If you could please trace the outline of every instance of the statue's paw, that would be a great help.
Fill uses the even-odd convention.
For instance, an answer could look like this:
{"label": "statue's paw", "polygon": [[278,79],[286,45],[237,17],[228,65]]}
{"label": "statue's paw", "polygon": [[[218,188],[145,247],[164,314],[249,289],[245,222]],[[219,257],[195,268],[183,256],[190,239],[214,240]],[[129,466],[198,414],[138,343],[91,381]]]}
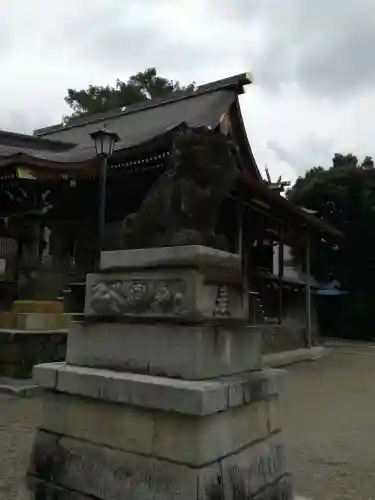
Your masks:
{"label": "statue's paw", "polygon": [[182,230],[174,233],[171,237],[171,246],[177,246],[200,245],[205,245],[205,239],[204,235],[200,232],[196,230],[192,229],[182,229]]}
{"label": "statue's paw", "polygon": [[215,234],[211,235],[208,241],[208,246],[215,248],[219,250],[228,251],[229,247],[228,241],[226,237],[222,235],[218,235]]}

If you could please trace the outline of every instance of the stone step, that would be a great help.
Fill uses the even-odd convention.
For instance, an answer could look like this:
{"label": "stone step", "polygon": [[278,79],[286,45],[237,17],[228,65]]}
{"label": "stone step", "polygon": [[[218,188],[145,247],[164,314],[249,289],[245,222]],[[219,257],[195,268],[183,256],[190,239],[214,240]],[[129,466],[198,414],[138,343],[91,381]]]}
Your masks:
{"label": "stone step", "polygon": [[33,312],[32,313],[24,312],[15,313],[13,312],[2,312],[0,315],[0,328],[10,328],[20,330],[59,330],[68,328],[71,321],[70,314]]}

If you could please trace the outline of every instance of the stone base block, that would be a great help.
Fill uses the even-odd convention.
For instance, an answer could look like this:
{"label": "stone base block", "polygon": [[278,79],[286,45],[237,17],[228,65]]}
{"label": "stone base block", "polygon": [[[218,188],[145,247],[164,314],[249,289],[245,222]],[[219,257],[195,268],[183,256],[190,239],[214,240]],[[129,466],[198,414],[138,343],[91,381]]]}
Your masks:
{"label": "stone base block", "polygon": [[[291,500],[291,494],[280,431],[281,421],[278,409],[280,385],[283,372],[278,370],[263,370],[204,381],[192,381],[71,366],[63,362],[35,367],[35,380],[46,389],[44,396],[44,413],[34,446],[29,473],[29,492],[39,499],[48,493],[58,499],[83,498],[145,500],[157,499],[202,500],[269,500],[276,498]],[[73,491],[77,496],[71,497]]]}
{"label": "stone base block", "polygon": [[44,414],[41,426],[43,430],[88,441],[95,444],[130,452],[149,455],[159,459],[163,459],[194,467],[199,467],[244,448],[255,442],[265,440],[269,434],[270,422],[272,417],[272,427],[278,427],[279,423],[271,412],[270,402],[263,401],[242,406],[233,407],[227,410],[203,416],[197,415],[189,415],[139,408],[127,405],[111,404],[70,395],[47,393],[44,403]]}
{"label": "stone base block", "polygon": [[99,322],[99,323],[74,324],[68,336],[67,362],[73,365],[106,368],[121,371],[127,371],[195,380],[242,372],[260,368],[262,361],[261,352],[262,330],[257,327],[242,327],[229,329],[211,326],[194,326],[166,324],[128,324]]}
{"label": "stone base block", "polygon": [[0,375],[13,378],[31,378],[34,365],[45,362],[50,362],[64,360],[66,356],[66,347],[67,331],[25,331],[6,329],[8,330],[0,330]]}
{"label": "stone base block", "polygon": [[[31,498],[53,498],[44,495],[49,492],[56,499],[81,498],[96,498],[104,500],[124,499],[129,500],[220,500],[269,500],[273,499],[292,500],[291,486],[285,467],[285,460],[283,447],[277,436],[247,448],[238,453],[198,468],[158,459],[151,456],[138,455],[76,439],[39,431],[34,446],[29,473],[28,482]],[[77,496],[69,497],[74,492]]]}
{"label": "stone base block", "polygon": [[128,404],[145,408],[185,414],[205,416],[239,406],[264,401],[272,401],[280,392],[285,371],[269,369],[245,373],[203,381],[191,381],[129,373],[124,373],[108,370],[71,366],[64,362],[38,365],[34,367],[34,382],[44,389],[112,403]]}
{"label": "stone base block", "polygon": [[279,432],[281,428],[277,382],[280,377],[280,372],[262,372],[204,382],[191,382],[130,374],[119,374],[96,370],[73,368],[62,363],[54,365],[55,370],[43,365],[35,370],[36,381],[51,389],[45,392],[44,411],[41,428],[46,431],[130,452],[148,455],[195,467],[199,467],[236,452]]}

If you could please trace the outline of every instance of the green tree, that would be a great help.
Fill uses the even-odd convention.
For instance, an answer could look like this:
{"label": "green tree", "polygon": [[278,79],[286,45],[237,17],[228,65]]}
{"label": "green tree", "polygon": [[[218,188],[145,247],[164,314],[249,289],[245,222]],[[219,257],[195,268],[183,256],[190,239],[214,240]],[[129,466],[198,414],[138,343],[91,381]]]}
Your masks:
{"label": "green tree", "polygon": [[73,111],[72,115],[63,118],[68,120],[76,116],[85,115],[123,107],[138,102],[144,101],[149,99],[162,98],[171,93],[192,88],[194,84],[182,87],[178,81],[172,81],[162,77],[158,76],[155,68],[149,68],[144,71],[131,76],[126,82],[117,79],[115,86],[103,86],[91,85],[86,89],[77,90],[75,89],[68,89],[68,94],[64,99]]}
{"label": "green tree", "polygon": [[[374,161],[368,156],[359,164],[357,157],[351,154],[335,154],[330,168],[314,167],[297,180],[295,184],[287,194],[288,198],[296,204],[316,211],[316,216],[332,224],[344,233],[344,238],[338,241],[328,236],[318,237],[313,240],[311,260],[313,274],[318,280],[325,281],[332,279],[338,280],[344,288],[351,292],[350,308],[353,314],[351,323],[362,324],[361,329],[371,329],[371,335],[375,335],[373,316],[375,301],[375,176]],[[295,259],[299,262],[303,262],[302,244],[296,240],[293,248]]]}
{"label": "green tree", "polygon": [[[375,276],[375,174],[374,163],[371,157],[367,156],[363,162],[359,163],[357,157],[351,154],[335,154],[330,168],[314,167],[302,177],[298,178],[295,184],[287,193],[287,197],[297,205],[316,211],[316,216],[329,222],[342,231],[345,235],[342,241],[335,240],[328,236],[321,237],[314,241],[312,258],[314,275],[319,279],[326,280],[331,277],[352,288],[372,290]],[[298,244],[296,246],[296,258],[301,260]],[[373,271],[372,277],[368,270]]]}

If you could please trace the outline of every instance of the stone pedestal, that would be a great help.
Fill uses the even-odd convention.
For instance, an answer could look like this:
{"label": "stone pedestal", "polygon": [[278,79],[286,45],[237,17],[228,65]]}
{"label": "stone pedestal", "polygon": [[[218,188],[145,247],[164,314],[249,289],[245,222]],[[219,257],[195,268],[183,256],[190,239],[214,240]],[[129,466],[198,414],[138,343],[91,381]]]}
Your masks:
{"label": "stone pedestal", "polygon": [[56,301],[14,301],[10,312],[0,312],[0,375],[13,378],[31,378],[33,365],[44,362],[60,361],[66,358],[66,349],[67,331],[71,322],[69,315],[64,314],[62,304]]}
{"label": "stone pedestal", "polygon": [[45,390],[43,419],[35,440],[27,481],[29,497],[38,499],[167,500],[291,500],[291,482],[286,468],[279,410],[279,397],[282,371],[261,370],[261,332],[256,328],[246,328],[246,301],[241,287],[240,264],[237,256],[202,247],[181,247],[135,251],[105,252],[102,259],[102,272],[87,277],[86,304],[86,322],[76,326],[68,334],[67,362],[41,365],[35,368],[35,379]]}

